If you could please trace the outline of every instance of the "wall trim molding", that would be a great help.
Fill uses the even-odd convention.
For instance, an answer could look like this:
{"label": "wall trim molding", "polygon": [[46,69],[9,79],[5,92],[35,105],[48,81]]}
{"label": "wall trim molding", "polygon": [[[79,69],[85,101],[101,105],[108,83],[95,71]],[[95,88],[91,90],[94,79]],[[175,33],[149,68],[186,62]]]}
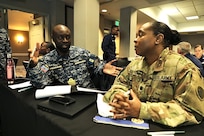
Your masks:
{"label": "wall trim molding", "polygon": [[12,56],[20,56],[18,57],[22,56],[25,57],[23,56],[28,56],[28,53],[12,53]]}

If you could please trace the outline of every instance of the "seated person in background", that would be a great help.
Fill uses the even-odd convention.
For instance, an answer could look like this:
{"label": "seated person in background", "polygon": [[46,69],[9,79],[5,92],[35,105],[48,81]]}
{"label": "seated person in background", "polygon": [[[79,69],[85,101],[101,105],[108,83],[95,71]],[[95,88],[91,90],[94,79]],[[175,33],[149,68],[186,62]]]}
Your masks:
{"label": "seated person in background", "polygon": [[194,51],[195,57],[201,61],[201,63],[204,63],[204,60],[203,49],[202,45],[198,45],[200,44],[196,45],[194,48]]}
{"label": "seated person in background", "polygon": [[43,56],[56,48],[55,47],[51,42],[45,42],[47,41],[43,42],[42,41],[39,51],[39,56]]}
{"label": "seated person in background", "polygon": [[[113,118],[120,119],[128,117],[132,117],[149,120],[172,127],[183,125],[199,124],[203,120],[204,112],[204,80],[196,66],[186,58],[172,51],[167,49],[169,45],[176,45],[179,41],[174,39],[178,39],[167,25],[161,22],[149,22],[142,25],[139,30],[135,42],[135,48],[136,54],[143,56],[142,59],[138,59],[131,61],[129,65],[117,76],[113,85],[104,96],[104,101],[110,104],[114,108],[110,111],[114,114]],[[130,96],[127,96],[127,91],[130,91]]]}
{"label": "seated person in background", "polygon": [[[40,57],[38,59],[42,57],[46,54],[55,49],[55,46],[50,42],[45,42],[47,41],[43,42],[42,42],[40,46],[39,43],[36,43],[35,51],[36,50],[40,50],[37,52],[35,52],[35,56],[36,56]],[[24,60],[26,61],[23,61],[24,68],[26,69],[27,72],[27,67],[29,63],[29,60]],[[32,50],[30,49],[28,49],[28,53],[30,53],[28,55],[31,60],[33,56],[32,57],[33,53],[32,55]],[[26,76],[27,77],[28,77],[27,73]]]}
{"label": "seated person in background", "polygon": [[40,59],[38,59],[39,49],[35,50],[34,55],[31,60],[29,65],[28,72],[29,77],[33,86],[38,88],[42,88],[46,86],[46,85],[50,85],[57,82],[59,84],[68,84],[68,79],[73,79],[76,81],[76,85],[83,87],[87,87],[91,88],[95,87],[91,78],[94,74],[102,74],[103,72],[109,74],[116,76],[122,69],[111,65],[112,61],[107,63],[101,62],[99,58],[93,54],[91,54],[88,50],[75,46],[71,45],[71,32],[69,28],[63,25],[59,24],[54,27],[52,33],[52,37],[54,42],[57,48],[45,55]]}
{"label": "seated person in background", "polygon": [[193,62],[199,69],[200,72],[203,77],[204,75],[204,70],[201,62],[194,56],[190,53],[191,49],[191,44],[188,42],[181,42],[176,46],[178,46],[177,51],[178,53],[183,55]]}
{"label": "seated person in background", "polygon": [[[51,42],[47,42],[45,41],[41,43],[42,44],[36,43],[36,45],[35,50],[38,50],[38,52],[36,52],[34,51],[35,55],[35,56],[41,57],[53,50],[55,49],[55,47]],[[29,55],[30,58],[34,57],[31,55],[34,55],[34,54],[31,53],[34,52],[30,49],[28,49]],[[39,54],[36,54],[37,53]]]}

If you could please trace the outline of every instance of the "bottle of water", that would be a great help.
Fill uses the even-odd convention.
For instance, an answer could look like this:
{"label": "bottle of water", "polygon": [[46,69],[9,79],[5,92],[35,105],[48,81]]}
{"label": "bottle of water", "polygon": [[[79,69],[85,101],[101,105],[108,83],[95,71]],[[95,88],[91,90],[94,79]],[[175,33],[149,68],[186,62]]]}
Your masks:
{"label": "bottle of water", "polygon": [[7,78],[8,84],[13,84],[15,79],[15,64],[12,58],[11,53],[8,53],[7,56]]}

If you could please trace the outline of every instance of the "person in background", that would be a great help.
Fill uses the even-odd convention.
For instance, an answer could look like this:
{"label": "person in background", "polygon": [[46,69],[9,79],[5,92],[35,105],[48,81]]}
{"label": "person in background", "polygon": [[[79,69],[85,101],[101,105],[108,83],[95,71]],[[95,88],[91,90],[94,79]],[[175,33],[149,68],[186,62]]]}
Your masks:
{"label": "person in background", "polygon": [[[46,54],[55,49],[55,46],[50,42],[45,41],[43,42],[39,45],[39,43],[36,43],[36,45],[35,49],[39,50],[39,52],[35,52],[35,55],[39,57],[40,58],[41,58]],[[24,68],[25,68],[27,72],[29,61],[30,60],[26,60],[24,61],[23,62]],[[30,49],[28,49],[28,53],[30,53],[28,55],[31,60],[33,56],[32,52],[34,52]],[[26,77],[28,77],[28,75],[26,72]]]}
{"label": "person in background", "polygon": [[43,56],[41,59],[38,58],[39,50],[37,47],[32,58],[29,65],[28,72],[28,76],[30,80],[32,85],[37,88],[42,88],[48,85],[57,84],[68,84],[68,81],[71,79],[75,80],[77,85],[82,87],[93,88],[95,87],[92,77],[97,74],[103,74],[103,72],[115,76],[123,69],[110,64],[115,61],[114,60],[110,62],[106,63],[102,62],[96,55],[92,54],[87,50],[76,46],[71,45],[71,33],[70,29],[66,26],[61,24],[57,24],[59,25],[54,26],[52,33],[52,38],[57,48]]}
{"label": "person in background", "polygon": [[178,53],[183,55],[194,63],[198,68],[202,76],[204,76],[204,70],[201,62],[194,56],[190,53],[191,49],[191,44],[188,42],[181,42],[176,46],[178,46],[177,51]]}
{"label": "person in background", "polygon": [[1,59],[0,64],[0,79],[1,81],[5,81],[6,79],[6,63],[7,55],[8,53],[12,53],[12,50],[10,45],[8,33],[7,32],[4,28],[0,27],[0,61]]}
{"label": "person in background", "polygon": [[[116,59],[116,46],[115,39],[118,34],[119,30],[119,27],[115,25],[114,24],[111,28],[111,32],[108,34],[104,36],[101,46],[103,53],[103,60],[107,62],[111,61],[112,60]],[[105,75],[101,78],[103,78],[103,81],[100,81],[104,83],[103,84],[101,90],[108,90],[110,88],[114,81],[115,77],[110,75]],[[112,64],[115,65],[116,65],[116,61],[115,63]]]}
{"label": "person in background", "polygon": [[204,60],[203,49],[202,45],[199,45],[199,44],[195,46],[194,49],[194,53],[195,57],[201,61],[201,63],[204,63]]}
{"label": "person in background", "polygon": [[112,60],[116,59],[116,46],[115,39],[118,34],[119,30],[119,27],[115,25],[114,24],[111,28],[111,32],[108,34],[104,36],[101,47],[102,47],[103,55],[103,60],[108,62]]}
{"label": "person in background", "polygon": [[[51,43],[53,42],[49,42],[45,41],[41,43],[42,44],[36,43],[36,45],[35,50],[39,50],[38,55],[38,57],[41,57],[53,50],[55,49],[55,46]],[[30,49],[28,49],[29,57],[30,58],[34,57],[31,55],[33,55],[32,52],[34,52]]]}
{"label": "person in background", "polygon": [[[179,54],[167,48],[171,45],[177,45],[179,41],[177,37],[172,32],[170,28],[165,23],[154,21],[156,22],[147,22],[140,27],[134,42],[136,54],[142,56],[142,59],[138,59],[131,61],[129,65],[117,76],[112,86],[105,94],[103,100],[113,107],[111,111],[114,119],[121,119],[131,117],[148,120],[172,127],[176,127],[182,125],[186,125],[199,124],[203,120],[204,112],[204,80],[196,66],[186,58]],[[129,91],[131,93],[127,95]]]}
{"label": "person in background", "polygon": [[43,56],[56,48],[55,47],[51,42],[45,42],[47,41],[43,42],[42,41],[39,51],[39,56]]}
{"label": "person in background", "polygon": [[[12,51],[10,44],[10,40],[6,29],[0,26],[0,82],[2,83],[6,83],[7,79],[6,71],[7,59],[7,54],[10,53],[11,55]],[[1,133],[1,110],[0,112],[0,135]],[[1,22],[1,18],[0,16],[0,20]]]}

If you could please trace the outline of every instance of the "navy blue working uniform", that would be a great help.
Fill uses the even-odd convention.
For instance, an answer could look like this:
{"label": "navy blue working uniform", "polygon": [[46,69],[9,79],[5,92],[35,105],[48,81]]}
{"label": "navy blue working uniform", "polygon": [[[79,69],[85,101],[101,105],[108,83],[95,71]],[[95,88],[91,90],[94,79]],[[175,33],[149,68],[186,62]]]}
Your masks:
{"label": "navy blue working uniform", "polygon": [[109,61],[116,59],[116,52],[115,54],[116,48],[115,39],[115,35],[114,35],[110,33],[111,34],[107,34],[106,37],[105,35],[103,40],[102,43],[103,56],[103,60],[108,62]]}
{"label": "navy blue working uniform", "polygon": [[48,85],[55,84],[53,83],[67,84],[68,80],[70,79],[74,79],[76,81],[76,85],[83,87],[86,87],[91,88],[95,87],[93,82],[91,78],[91,74],[102,74],[102,70],[105,63],[98,58],[98,57],[93,54],[91,54],[88,50],[78,47],[74,46],[70,46],[69,53],[69,55],[63,56],[59,55],[56,49],[55,49],[41,58],[36,66],[32,68],[29,68],[29,77],[31,81],[32,85],[38,88],[42,88]]}

